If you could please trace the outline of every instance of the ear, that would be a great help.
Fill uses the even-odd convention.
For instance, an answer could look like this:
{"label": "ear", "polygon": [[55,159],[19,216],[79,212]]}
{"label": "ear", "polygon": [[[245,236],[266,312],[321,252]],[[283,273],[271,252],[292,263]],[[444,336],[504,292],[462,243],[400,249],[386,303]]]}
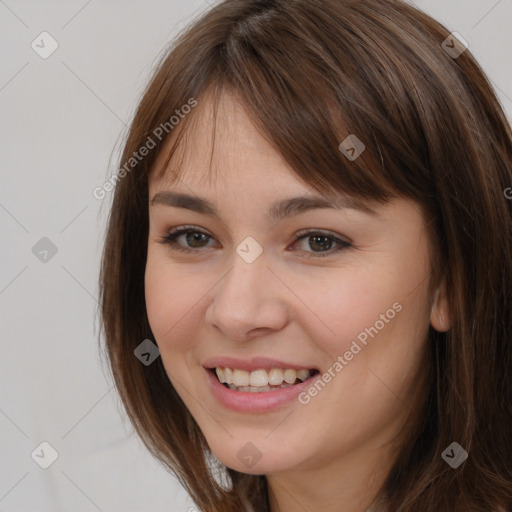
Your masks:
{"label": "ear", "polygon": [[449,330],[451,326],[451,311],[448,302],[445,279],[444,278],[435,293],[430,318],[430,322],[433,328],[440,332],[444,332]]}

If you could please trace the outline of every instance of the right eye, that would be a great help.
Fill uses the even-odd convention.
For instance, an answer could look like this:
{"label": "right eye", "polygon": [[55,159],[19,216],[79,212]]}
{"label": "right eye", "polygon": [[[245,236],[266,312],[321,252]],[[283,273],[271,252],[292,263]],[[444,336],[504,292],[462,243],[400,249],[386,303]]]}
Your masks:
{"label": "right eye", "polygon": [[[167,233],[159,242],[168,245],[173,249],[185,252],[198,252],[194,249],[200,249],[206,247],[203,243],[205,240],[212,239],[208,234],[198,229],[194,226],[181,226],[183,227],[174,228]],[[178,243],[178,239],[183,236],[184,236],[185,243],[192,245],[186,247]]]}

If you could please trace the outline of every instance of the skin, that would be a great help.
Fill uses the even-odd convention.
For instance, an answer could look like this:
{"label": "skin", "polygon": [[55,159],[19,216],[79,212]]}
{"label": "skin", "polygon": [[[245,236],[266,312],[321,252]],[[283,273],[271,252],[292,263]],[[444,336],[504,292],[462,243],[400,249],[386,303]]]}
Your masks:
{"label": "skin", "polygon": [[[425,220],[417,203],[399,198],[386,205],[376,207],[376,217],[355,209],[317,209],[273,223],[264,217],[273,202],[295,196],[320,195],[297,177],[283,159],[259,133],[234,97],[225,92],[219,105],[212,164],[212,110],[208,96],[201,99],[188,128],[181,154],[180,181],[173,180],[169,171],[161,180],[150,175],[149,198],[166,189],[206,197],[220,210],[220,219],[182,208],[150,203],[150,226],[145,280],[147,313],[167,374],[204,434],[213,453],[222,463],[241,472],[266,475],[269,482],[272,512],[291,512],[309,510],[359,512],[371,506],[395,457],[390,441],[398,432],[421,390],[428,324],[439,330],[449,329],[449,314],[444,286],[433,303],[428,289],[430,270]],[[296,400],[274,411],[256,414],[229,410],[217,402],[207,387],[202,362],[217,355],[246,359],[265,356],[327,371],[364,329],[374,325],[396,302],[403,307],[307,405]],[[212,237],[198,242],[183,235],[175,243],[196,252],[181,252],[161,242],[171,228],[190,224]],[[353,244],[335,253],[336,244],[319,247],[310,236],[295,242],[294,234],[303,229],[321,230]],[[263,253],[250,265],[237,254],[236,247],[249,235],[261,245]],[[263,454],[258,463],[250,469],[237,458],[238,451],[249,441]],[[163,165],[165,147],[157,159],[156,168]],[[178,155],[170,161],[170,168],[179,161]]]}

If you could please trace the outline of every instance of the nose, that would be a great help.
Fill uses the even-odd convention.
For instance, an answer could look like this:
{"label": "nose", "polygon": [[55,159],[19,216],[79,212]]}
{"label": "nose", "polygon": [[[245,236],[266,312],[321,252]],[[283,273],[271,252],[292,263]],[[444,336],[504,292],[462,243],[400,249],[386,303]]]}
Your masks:
{"label": "nose", "polygon": [[286,288],[269,268],[263,253],[253,263],[248,263],[237,254],[233,258],[233,266],[213,289],[213,299],[206,312],[206,321],[208,325],[221,331],[224,337],[236,341],[247,341],[253,338],[270,334],[285,327],[289,317],[287,304],[285,298],[287,292]]}

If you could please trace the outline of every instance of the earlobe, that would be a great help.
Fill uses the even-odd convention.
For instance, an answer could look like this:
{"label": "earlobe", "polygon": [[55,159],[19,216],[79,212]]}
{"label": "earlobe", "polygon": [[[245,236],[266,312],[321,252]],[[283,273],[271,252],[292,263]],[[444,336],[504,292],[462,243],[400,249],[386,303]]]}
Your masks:
{"label": "earlobe", "polygon": [[432,327],[438,331],[443,332],[448,331],[451,326],[451,313],[447,296],[445,280],[443,279],[442,283],[436,291],[431,311],[430,320]]}

